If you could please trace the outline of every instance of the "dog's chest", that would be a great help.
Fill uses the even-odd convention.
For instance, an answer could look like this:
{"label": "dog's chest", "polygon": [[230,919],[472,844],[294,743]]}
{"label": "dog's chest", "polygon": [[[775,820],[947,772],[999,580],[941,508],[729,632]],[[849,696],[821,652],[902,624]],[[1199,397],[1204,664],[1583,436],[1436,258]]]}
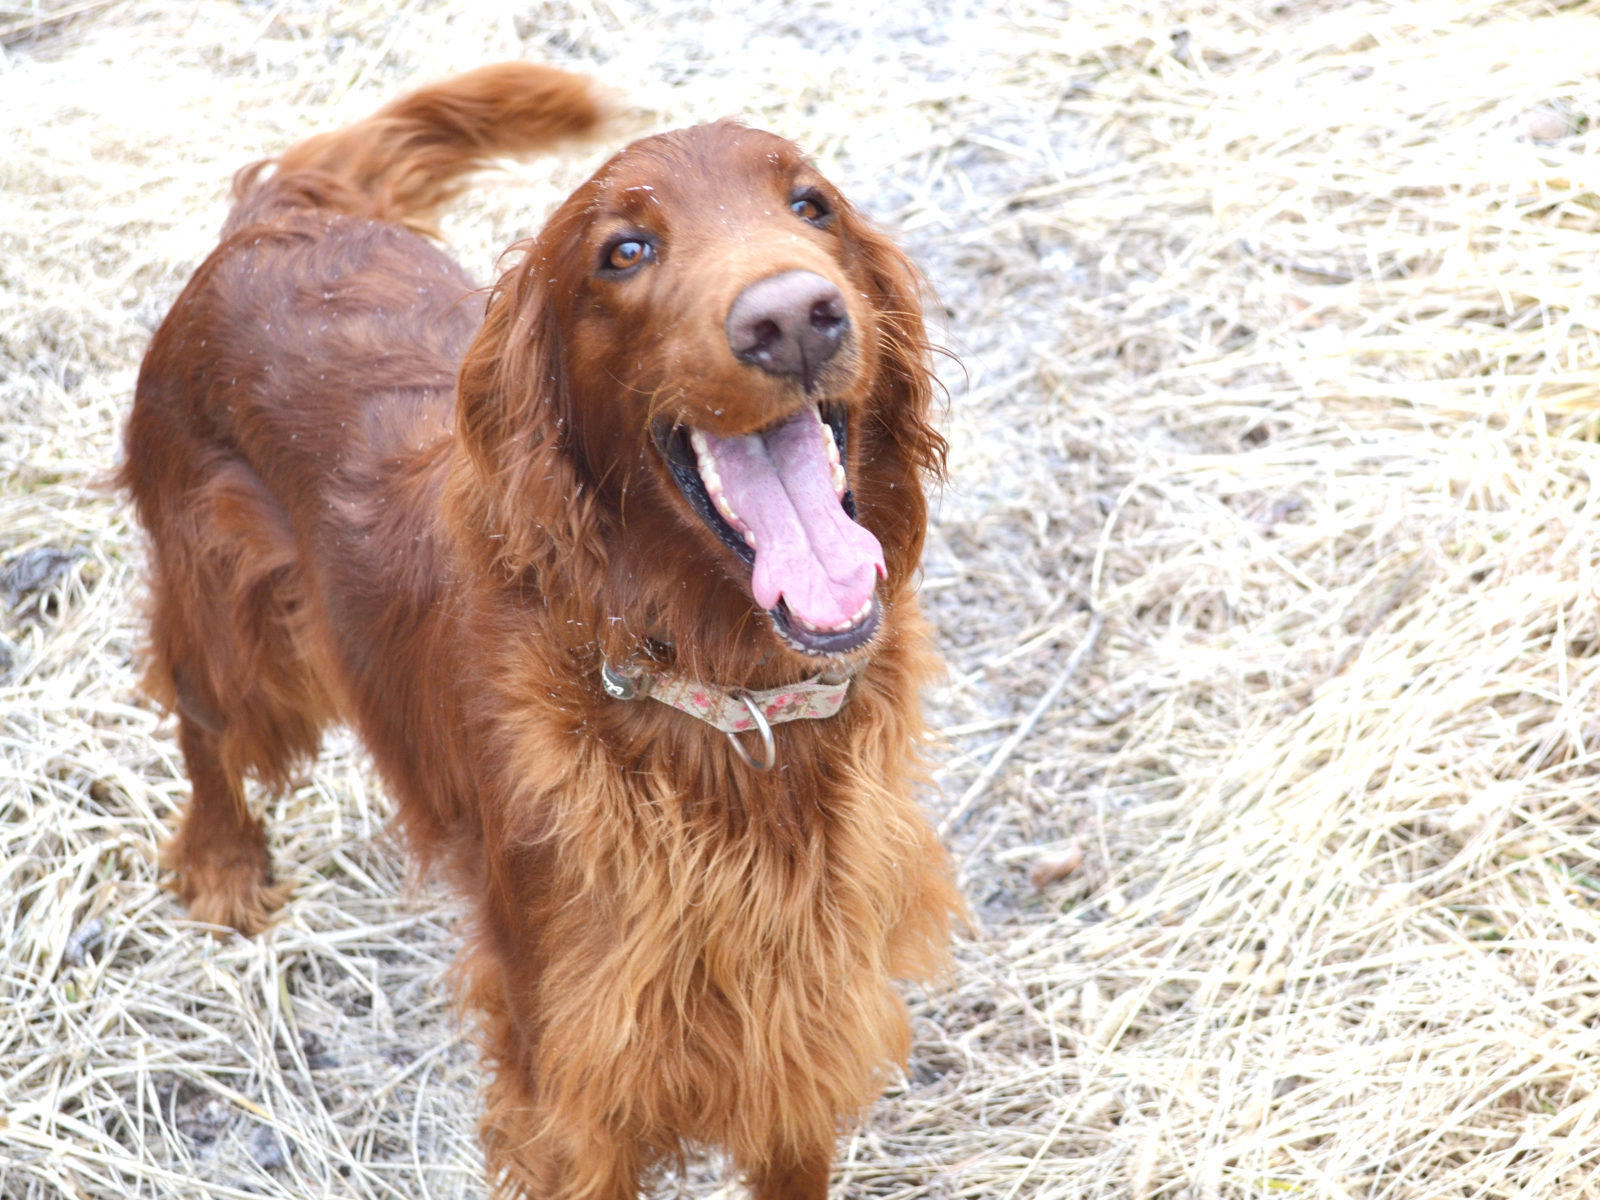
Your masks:
{"label": "dog's chest", "polygon": [[[601,875],[588,878],[598,889],[574,903],[557,936],[576,935],[588,952],[554,961],[544,1009],[550,1045],[581,1046],[592,1071],[597,1061],[636,1104],[674,1113],[814,1109],[819,1122],[869,1102],[904,1055],[907,1036],[903,1008],[890,987],[892,944],[903,905],[903,869],[892,860],[901,836],[855,811],[867,798],[833,796],[835,812],[802,828],[733,822],[719,830],[663,819],[646,822],[657,836],[637,841],[638,827]],[[587,959],[585,986],[573,989],[564,964]],[[691,1137],[726,1141],[728,1129],[686,1130]],[[561,1085],[559,1067],[548,1082]]]}

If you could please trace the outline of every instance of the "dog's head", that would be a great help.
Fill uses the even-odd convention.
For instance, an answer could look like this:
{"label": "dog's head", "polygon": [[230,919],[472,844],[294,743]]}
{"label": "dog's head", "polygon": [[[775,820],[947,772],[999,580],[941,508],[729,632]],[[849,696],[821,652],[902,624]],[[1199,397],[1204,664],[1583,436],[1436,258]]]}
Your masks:
{"label": "dog's head", "polygon": [[931,386],[916,270],[788,141],[731,122],[649,137],[618,153],[564,203],[495,292],[486,324],[462,369],[458,431],[488,495],[484,531],[509,567],[573,568],[582,555],[613,616],[687,637],[682,623],[720,613],[724,624],[748,630],[755,612],[787,651],[811,657],[851,654],[870,644],[918,562],[925,516],[921,476],[942,467],[943,442],[927,423]]}

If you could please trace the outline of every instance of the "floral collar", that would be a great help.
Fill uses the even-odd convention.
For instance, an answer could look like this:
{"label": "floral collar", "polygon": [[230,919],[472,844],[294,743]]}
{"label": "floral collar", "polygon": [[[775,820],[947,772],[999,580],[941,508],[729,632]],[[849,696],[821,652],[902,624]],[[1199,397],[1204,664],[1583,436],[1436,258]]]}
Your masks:
{"label": "floral collar", "polygon": [[[620,668],[606,662],[601,667],[601,683],[606,693],[617,700],[654,699],[699,719],[726,733],[740,758],[758,770],[768,769],[776,758],[770,725],[801,719],[823,719],[838,714],[847,698],[854,671],[827,671],[802,682],[759,691],[723,688],[670,673],[657,673],[628,664]],[[760,734],[765,752],[762,761],[751,757],[735,735],[752,731]]]}

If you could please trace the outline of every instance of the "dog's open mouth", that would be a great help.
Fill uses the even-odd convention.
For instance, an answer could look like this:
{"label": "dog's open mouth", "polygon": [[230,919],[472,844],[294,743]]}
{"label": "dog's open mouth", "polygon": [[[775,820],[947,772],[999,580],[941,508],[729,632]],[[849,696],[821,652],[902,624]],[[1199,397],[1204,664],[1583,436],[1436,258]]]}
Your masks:
{"label": "dog's open mouth", "polygon": [[758,433],[724,438],[688,426],[658,423],[653,432],[657,446],[689,506],[751,570],[750,590],[787,642],[802,652],[821,655],[846,653],[865,643],[876,630],[880,616],[875,583],[886,571],[878,539],[854,521],[855,509],[844,466],[847,428],[842,409],[808,406]]}

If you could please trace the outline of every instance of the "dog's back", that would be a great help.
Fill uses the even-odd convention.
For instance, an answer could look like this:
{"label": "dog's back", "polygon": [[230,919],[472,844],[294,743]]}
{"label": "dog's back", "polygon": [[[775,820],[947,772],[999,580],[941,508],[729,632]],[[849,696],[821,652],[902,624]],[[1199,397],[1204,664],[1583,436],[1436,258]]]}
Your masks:
{"label": "dog's back", "polygon": [[[384,392],[449,392],[463,345],[482,317],[461,301],[474,285],[446,255],[416,237],[462,188],[466,177],[496,155],[526,155],[594,127],[601,112],[586,79],[528,63],[495,64],[404,96],[360,122],[301,141],[276,158],[245,167],[234,179],[234,202],[218,246],[190,281],[150,345],[137,393],[171,392],[165,404],[137,401],[130,426],[125,480],[143,505],[143,471],[153,465],[136,450],[194,430],[243,454],[255,466],[295,454],[296,447],[274,445],[255,455],[249,443],[281,424],[298,432],[328,422],[344,424]],[[177,416],[182,423],[148,437],[144,425]],[[295,364],[315,364],[314,378],[294,378]]]}
{"label": "dog's back", "polygon": [[[152,340],[140,373],[119,476],[151,537],[151,628],[145,686],[180,715],[180,736],[196,791],[189,818],[164,856],[195,916],[255,933],[283,897],[270,878],[260,824],[248,815],[238,781],[247,771],[276,786],[317,749],[322,726],[338,715],[355,720],[378,755],[415,756],[452,716],[447,711],[408,712],[403,702],[363,704],[361,692],[388,702],[406,690],[391,674],[401,639],[424,639],[442,567],[432,504],[414,501],[439,489],[459,360],[483,316],[471,279],[419,232],[492,156],[526,154],[592,128],[602,115],[587,80],[536,64],[496,64],[409,94],[345,129],[319,134],[239,173],[221,242],[196,272]],[[438,771],[407,771],[437,784],[421,811],[438,811],[454,783]],[[412,661],[437,661],[423,645],[411,645]]]}

